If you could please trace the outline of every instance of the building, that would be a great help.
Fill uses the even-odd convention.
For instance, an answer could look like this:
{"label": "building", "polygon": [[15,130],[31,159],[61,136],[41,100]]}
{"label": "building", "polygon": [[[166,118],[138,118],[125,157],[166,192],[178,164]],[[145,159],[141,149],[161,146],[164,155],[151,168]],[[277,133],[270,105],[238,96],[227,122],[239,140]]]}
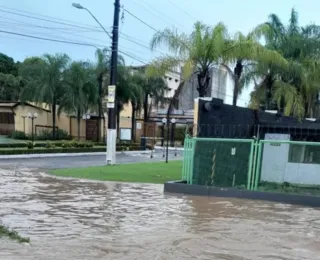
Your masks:
{"label": "building", "polygon": [[[230,182],[235,175],[238,181],[242,175],[242,180],[247,180],[250,167],[249,160],[255,161],[260,178],[259,182],[278,183],[287,183],[310,185],[320,185],[320,121],[312,119],[303,119],[299,120],[293,117],[284,116],[278,113],[273,113],[245,108],[224,104],[222,100],[218,99],[208,99],[199,99],[195,107],[195,117],[197,121],[197,126],[194,133],[197,137],[204,138],[212,138],[212,141],[200,142],[196,144],[196,157],[195,165],[198,160],[200,166],[196,168],[198,176],[206,178],[199,178],[199,183],[203,180],[207,180],[211,173],[212,167],[212,154],[215,153],[218,161],[215,175]],[[252,144],[252,140],[256,140],[257,144],[261,145],[261,150],[255,154]],[[207,169],[202,165],[208,165]],[[202,174],[207,172],[206,177]]]}
{"label": "building", "polygon": [[[223,103],[226,104],[232,105],[233,97],[234,83],[231,77],[225,68],[218,66],[210,68],[210,79],[208,91],[208,97],[213,98],[217,98],[223,100]],[[179,103],[178,108],[185,111],[192,110],[194,105],[194,100],[199,97],[197,89],[198,85],[197,79],[197,75],[193,75],[189,80],[187,80],[179,94]],[[250,99],[250,88],[244,91],[238,98],[238,106],[243,107],[247,107],[249,103]]]}

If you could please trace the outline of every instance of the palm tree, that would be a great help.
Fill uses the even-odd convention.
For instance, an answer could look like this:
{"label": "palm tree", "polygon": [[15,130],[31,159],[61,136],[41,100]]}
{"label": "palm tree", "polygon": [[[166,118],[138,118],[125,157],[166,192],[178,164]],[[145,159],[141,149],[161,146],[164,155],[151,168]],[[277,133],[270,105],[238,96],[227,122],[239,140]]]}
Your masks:
{"label": "palm tree", "polygon": [[319,26],[311,25],[304,27],[300,27],[298,23],[298,15],[296,11],[292,9],[289,23],[286,27],[281,21],[277,15],[271,14],[267,22],[257,27],[260,32],[264,37],[266,42],[266,47],[272,50],[279,52],[288,62],[288,67],[276,68],[268,64],[265,66],[260,65],[254,67],[253,72],[249,73],[246,77],[251,74],[257,73],[258,76],[262,74],[261,83],[256,86],[260,87],[265,86],[266,96],[266,104],[268,105],[271,99],[275,100],[279,107],[281,99],[285,104],[283,105],[286,114],[296,115],[300,117],[306,113],[310,115],[314,101],[319,92],[319,88],[316,83],[318,79],[316,67],[305,65],[310,64],[309,60],[316,60],[313,64],[318,63],[319,52],[318,41],[320,34]]}
{"label": "palm tree", "polygon": [[[244,85],[241,85],[241,77],[244,71],[249,71],[251,66],[255,64],[255,63],[276,64],[283,67],[287,66],[286,60],[277,52],[266,48],[262,46],[259,42],[261,32],[259,27],[250,32],[248,35],[244,35],[240,32],[236,34],[235,38],[228,43],[235,46],[232,50],[230,50],[225,59],[221,64],[227,71],[231,77],[234,83],[233,98],[233,106],[237,105],[238,96],[241,92]],[[230,64],[234,65],[233,70]],[[245,43],[247,44],[240,44]]]}
{"label": "palm tree", "polygon": [[21,96],[21,100],[26,101],[45,102],[51,106],[52,118],[53,132],[52,130],[53,139],[55,139],[56,127],[56,120],[57,106],[65,93],[64,75],[64,71],[69,63],[70,59],[66,54],[58,54],[52,55],[46,54],[40,59],[30,59],[22,66],[21,70],[21,74],[26,76],[26,78],[30,80],[27,87],[22,90]]}
{"label": "palm tree", "polygon": [[167,71],[183,63],[184,67],[184,79],[188,78],[192,74],[197,74],[199,97],[207,97],[210,79],[210,68],[217,65],[228,50],[233,48],[233,46],[226,46],[226,41],[228,38],[227,30],[224,24],[220,23],[212,28],[197,21],[194,25],[194,31],[189,35],[184,33],[180,34],[176,31],[168,28],[162,31],[157,32],[153,37],[150,44],[152,49],[164,45],[174,54],[171,56],[164,56],[157,59],[153,62],[149,69],[150,73],[164,74]]}
{"label": "palm tree", "polygon": [[[142,86],[143,100],[144,122],[144,135],[146,138],[147,132],[147,124],[149,120],[149,115],[151,111],[152,103],[153,100],[155,104],[161,103],[165,103],[166,101],[165,97],[166,91],[170,90],[169,89],[163,77],[150,76],[144,76],[144,83]],[[151,102],[149,105],[149,97],[151,97]]]}
{"label": "palm tree", "polygon": [[99,141],[101,136],[100,132],[101,128],[101,118],[103,118],[103,125],[105,125],[105,119],[103,111],[102,102],[102,95],[107,93],[103,93],[104,77],[107,75],[109,66],[110,66],[110,52],[109,50],[105,48],[106,49],[97,49],[96,54],[95,52],[96,58],[96,69],[95,67],[97,81],[98,83],[98,113],[99,117],[97,126],[98,132],[97,130],[98,140]]}
{"label": "palm tree", "polygon": [[75,113],[77,118],[77,124],[78,128],[77,130],[78,140],[80,140],[80,126],[82,115],[86,113],[90,107],[95,104],[98,100],[98,87],[94,75],[94,71],[93,67],[90,63],[86,62],[72,62],[69,68],[65,72],[64,79],[66,86],[65,93],[60,102],[58,113],[59,115],[62,111],[66,111],[70,113]]}

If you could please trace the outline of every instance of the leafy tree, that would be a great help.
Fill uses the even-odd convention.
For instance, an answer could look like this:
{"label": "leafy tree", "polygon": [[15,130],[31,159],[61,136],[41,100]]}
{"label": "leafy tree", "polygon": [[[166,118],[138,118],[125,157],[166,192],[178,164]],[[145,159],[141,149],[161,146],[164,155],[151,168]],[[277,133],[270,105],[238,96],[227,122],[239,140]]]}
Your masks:
{"label": "leafy tree", "polygon": [[[224,24],[220,23],[212,28],[199,22],[196,22],[192,34],[188,35],[184,33],[180,34],[175,30],[168,28],[162,31],[156,32],[151,41],[151,48],[154,49],[164,44],[173,54],[172,56],[164,56],[155,60],[149,69],[149,73],[163,73],[183,63],[184,67],[184,77],[187,78],[192,74],[197,74],[199,97],[207,97],[210,79],[210,68],[218,64],[223,56],[228,50],[226,46],[226,40],[228,37],[227,30]],[[228,46],[231,50],[233,47]]]}
{"label": "leafy tree", "polygon": [[25,83],[23,79],[19,76],[18,75],[18,71],[19,63],[15,63],[13,59],[13,58],[10,57],[2,53],[0,53],[0,100],[3,101],[18,101],[19,99],[19,95],[22,88],[24,87]]}
{"label": "leafy tree", "polygon": [[23,79],[22,78],[18,76],[14,76],[13,74],[8,74],[0,73],[0,100],[3,101],[18,101],[20,96],[21,89],[22,89],[25,83]]}
{"label": "leafy tree", "polygon": [[[299,26],[298,21],[298,15],[296,11],[292,9],[288,26],[283,24],[277,15],[271,14],[268,21],[258,27],[266,42],[266,47],[272,50],[275,50],[281,54],[288,60],[288,67],[276,68],[271,65],[267,66],[257,65],[254,69],[258,76],[264,75],[257,87],[265,87],[266,94],[266,105],[270,104],[272,98],[280,107],[280,103],[283,103],[284,112],[288,115],[295,115],[300,117],[307,113],[308,115],[312,114],[313,108],[320,89],[317,83],[318,79],[316,70],[318,66],[314,66],[319,61],[319,50],[318,46],[320,33],[319,26],[314,25],[310,25],[303,27]],[[252,75],[255,73],[248,73]]]}
{"label": "leafy tree", "polygon": [[41,59],[35,58],[29,59],[23,62],[20,72],[28,81],[27,87],[24,88],[21,94],[21,99],[26,101],[45,102],[51,106],[52,120],[53,129],[52,133],[53,135],[53,139],[55,139],[56,129],[56,122],[57,106],[63,97],[65,93],[66,87],[64,80],[64,71],[67,67],[69,63],[70,59],[66,54],[57,54],[53,55],[45,54]]}
{"label": "leafy tree", "polygon": [[15,76],[19,75],[18,74],[18,63],[15,63],[13,59],[13,58],[10,57],[2,53],[0,53],[0,73],[7,74],[11,74]]}
{"label": "leafy tree", "polygon": [[96,83],[96,80],[93,67],[90,63],[86,62],[72,62],[69,68],[66,69],[64,75],[65,93],[61,98],[59,104],[58,115],[63,111],[76,114],[77,120],[78,129],[77,130],[78,140],[80,140],[80,125],[82,116],[87,112],[90,106],[97,103],[98,99],[98,87]]}

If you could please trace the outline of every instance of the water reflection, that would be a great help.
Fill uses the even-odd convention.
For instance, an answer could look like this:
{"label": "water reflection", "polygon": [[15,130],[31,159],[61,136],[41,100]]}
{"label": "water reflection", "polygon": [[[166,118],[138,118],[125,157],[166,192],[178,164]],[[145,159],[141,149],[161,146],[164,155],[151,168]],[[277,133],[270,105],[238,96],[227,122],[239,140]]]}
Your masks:
{"label": "water reflection", "polygon": [[140,259],[291,259],[319,259],[320,251],[320,227],[319,210],[288,205],[244,200],[164,195],[162,185],[130,184],[108,183],[69,179],[55,179],[33,169],[20,168],[0,171],[0,220],[23,235],[31,238],[32,245],[20,245],[4,239],[0,239],[0,259]]}

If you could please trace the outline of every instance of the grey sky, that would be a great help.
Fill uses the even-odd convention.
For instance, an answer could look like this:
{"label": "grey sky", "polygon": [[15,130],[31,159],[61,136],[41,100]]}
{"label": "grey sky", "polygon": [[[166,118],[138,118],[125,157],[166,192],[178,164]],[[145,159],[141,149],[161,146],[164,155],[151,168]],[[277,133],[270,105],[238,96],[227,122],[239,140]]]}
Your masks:
{"label": "grey sky", "polygon": [[[299,13],[300,24],[306,24],[313,22],[320,24],[320,0],[271,0],[267,1],[255,0],[240,1],[236,0],[223,1],[211,0],[121,0],[121,5],[147,23],[156,29],[162,29],[168,26],[176,26],[179,31],[190,32],[195,21],[200,20],[208,24],[213,25],[220,21],[224,22],[231,33],[238,31],[247,32],[256,25],[265,21],[270,13],[277,13],[285,23],[289,19],[290,8],[295,7]],[[113,0],[7,0],[0,0],[0,30],[63,40],[90,43],[110,47],[110,39],[103,33],[80,29],[56,23],[52,23],[7,13],[2,11],[19,12],[14,9],[57,18],[58,22],[69,23],[63,20],[69,20],[80,26],[86,26],[97,27],[96,23],[86,11],[73,8],[71,4],[75,1],[90,9],[106,28],[111,31],[113,16]],[[18,60],[22,60],[27,57],[49,53],[63,52],[68,54],[72,59],[93,60],[95,48],[91,47],[80,46],[43,41],[0,33],[0,51]],[[147,48],[154,31],[125,12],[124,18],[121,22],[120,33],[119,49],[135,57],[139,60],[146,62],[160,54],[160,52],[152,52]],[[126,57],[127,64],[142,64],[135,60]],[[52,27],[56,29],[43,29],[35,26]],[[25,15],[36,16],[32,14],[18,12]],[[132,40],[139,44],[132,43],[127,40]],[[44,19],[51,19],[47,17],[40,17]]]}

